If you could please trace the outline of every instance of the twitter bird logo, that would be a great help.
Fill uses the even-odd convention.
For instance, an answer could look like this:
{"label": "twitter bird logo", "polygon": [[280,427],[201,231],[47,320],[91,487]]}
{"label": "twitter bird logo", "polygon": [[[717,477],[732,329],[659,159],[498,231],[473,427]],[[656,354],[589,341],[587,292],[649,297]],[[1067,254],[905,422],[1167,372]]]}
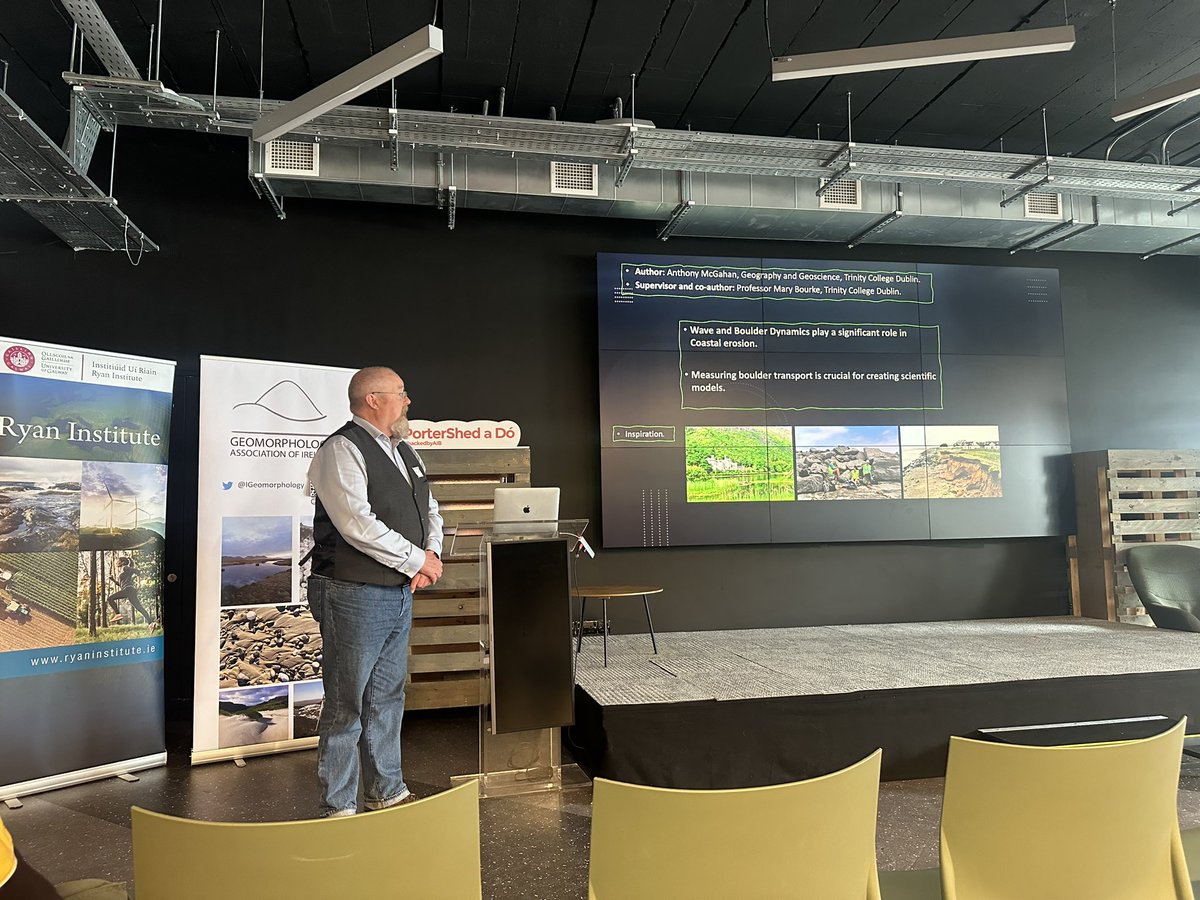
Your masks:
{"label": "twitter bird logo", "polygon": [[229,481],[225,482],[222,482],[222,488],[224,491],[228,491],[232,489],[233,485],[233,481]]}

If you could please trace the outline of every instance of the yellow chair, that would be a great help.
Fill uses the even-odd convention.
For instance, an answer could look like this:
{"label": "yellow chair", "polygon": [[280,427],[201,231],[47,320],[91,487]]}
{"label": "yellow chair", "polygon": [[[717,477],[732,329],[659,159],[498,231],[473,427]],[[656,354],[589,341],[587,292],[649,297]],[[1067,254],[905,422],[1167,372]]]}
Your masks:
{"label": "yellow chair", "polygon": [[174,817],[132,807],[135,894],[139,900],[207,900],[229,897],[252,897],[256,900],[303,900],[307,898],[416,898],[420,900],[481,899],[478,785],[474,781],[423,800],[357,816],[273,823],[213,823]]}
{"label": "yellow chair", "polygon": [[637,900],[641,898],[810,898],[814,900],[879,900],[875,840],[881,750],[840,772],[803,782],[734,790],[678,790],[639,786],[596,778],[594,785],[589,890],[590,900]]}
{"label": "yellow chair", "polygon": [[1194,900],[1178,826],[1176,799],[1186,718],[1165,733],[1143,740],[1059,747],[1033,747],[951,738],[941,825],[941,879],[943,900],[1067,900]]}
{"label": "yellow chair", "polygon": [[16,870],[17,864],[13,841],[2,820],[0,820],[0,886],[4,885],[12,876]]}

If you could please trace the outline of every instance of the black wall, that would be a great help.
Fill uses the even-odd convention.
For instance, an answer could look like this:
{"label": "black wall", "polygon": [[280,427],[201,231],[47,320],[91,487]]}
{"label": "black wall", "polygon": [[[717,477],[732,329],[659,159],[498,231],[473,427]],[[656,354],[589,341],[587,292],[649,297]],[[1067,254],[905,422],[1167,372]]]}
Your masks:
{"label": "black wall", "polygon": [[[840,245],[693,239],[654,240],[654,223],[459,211],[454,232],[435,209],[348,203],[287,201],[288,221],[278,223],[246,183],[243,145],[193,135],[138,133],[121,146],[116,193],[124,209],[165,249],[132,267],[121,254],[72,253],[40,227],[9,210],[0,211],[0,334],[175,359],[180,363],[171,466],[169,570],[179,575],[168,598],[168,693],[190,695],[195,533],[197,355],[204,353],[348,366],[388,363],[405,377],[418,419],[512,418],[533,450],[533,483],[563,487],[563,515],[600,519],[594,254],[599,251],[814,258],[921,259],[952,263],[1059,267],[1062,281],[1070,418],[1074,449],[1200,446],[1195,387],[1200,373],[1200,307],[1193,286],[1200,269],[1195,259],[1057,253],[1029,254],[874,246],[847,251]],[[605,551],[579,569],[585,581],[654,582],[667,587],[655,605],[656,626],[669,630],[1059,614],[1069,611],[1062,539],[879,544],[786,545]],[[639,610],[612,604],[614,625],[641,628]]]}

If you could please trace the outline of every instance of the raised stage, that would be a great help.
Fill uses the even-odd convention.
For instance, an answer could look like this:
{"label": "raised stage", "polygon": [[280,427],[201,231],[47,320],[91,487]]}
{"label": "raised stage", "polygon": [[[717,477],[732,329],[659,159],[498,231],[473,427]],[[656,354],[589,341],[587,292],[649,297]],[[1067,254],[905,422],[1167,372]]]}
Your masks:
{"label": "raised stage", "polygon": [[601,637],[585,637],[577,668],[576,725],[567,734],[595,775],[642,784],[689,788],[729,788],[799,780],[834,771],[882,747],[884,780],[942,776],[950,735],[967,735],[980,728],[1094,720],[1152,715],[1187,716],[1200,732],[1200,635],[1067,617],[838,626],[658,634],[659,655],[652,655],[649,634],[609,636],[608,668],[603,668]]}

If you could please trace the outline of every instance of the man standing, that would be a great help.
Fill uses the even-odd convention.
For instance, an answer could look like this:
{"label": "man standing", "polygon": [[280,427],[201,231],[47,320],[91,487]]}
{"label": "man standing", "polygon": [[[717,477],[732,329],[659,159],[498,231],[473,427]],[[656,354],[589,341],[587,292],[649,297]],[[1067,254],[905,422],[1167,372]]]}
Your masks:
{"label": "man standing", "polygon": [[352,376],[348,393],[352,419],[323,442],[309,469],[309,481],[315,494],[314,545],[307,597],[323,638],[324,702],[319,722],[318,773],[323,786],[325,816],[354,815],[361,776],[365,806],[373,811],[407,801],[411,796],[402,776],[400,744],[412,616],[412,591],[434,584],[441,576],[442,520],[418,455],[407,443],[409,398],[402,379],[388,367],[369,367]]}

